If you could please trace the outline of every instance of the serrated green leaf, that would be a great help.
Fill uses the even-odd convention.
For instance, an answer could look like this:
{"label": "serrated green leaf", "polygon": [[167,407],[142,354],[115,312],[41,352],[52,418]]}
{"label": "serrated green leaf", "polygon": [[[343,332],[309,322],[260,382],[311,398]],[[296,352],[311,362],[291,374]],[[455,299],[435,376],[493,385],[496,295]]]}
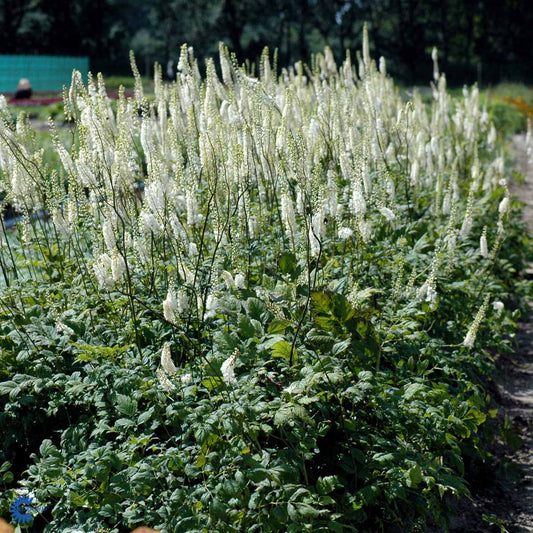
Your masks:
{"label": "serrated green leaf", "polygon": [[16,382],[12,381],[5,381],[0,383],[0,395],[8,395],[15,394],[16,388],[17,390],[18,385]]}
{"label": "serrated green leaf", "polygon": [[46,439],[44,440],[43,440],[39,448],[40,455],[44,458],[48,456],[55,456],[58,454],[58,450],[56,446],[53,445],[51,440],[50,439]]}
{"label": "serrated green leaf", "polygon": [[303,502],[295,502],[294,505],[298,514],[302,517],[317,517],[321,515],[321,510],[317,509],[311,505],[307,503]]}
{"label": "serrated green leaf", "polygon": [[129,418],[119,418],[115,423],[115,427],[119,428],[123,428],[125,429],[130,427],[134,425],[134,422]]}
{"label": "serrated green leaf", "polygon": [[209,390],[213,390],[222,386],[224,382],[223,382],[222,378],[221,378],[217,376],[211,376],[201,381],[201,383],[204,387]]}
{"label": "serrated green leaf", "polygon": [[291,360],[291,351],[292,353],[292,360],[295,361],[297,360],[297,353],[296,349],[292,347],[291,343],[285,340],[281,340],[274,344],[271,349],[272,356],[275,358],[283,358],[287,360]]}
{"label": "serrated green leaf", "polygon": [[296,257],[293,253],[289,252],[285,252],[280,255],[279,263],[280,271],[284,274],[293,274],[297,266],[297,261]]}
{"label": "serrated green leaf", "polygon": [[299,419],[304,420],[309,420],[307,412],[303,406],[298,404],[285,404],[275,413],[274,418],[274,424],[279,427],[286,425],[294,425],[295,421]]}
{"label": "serrated green leaf", "polygon": [[258,335],[256,328],[249,317],[245,315],[242,315],[239,320],[238,327],[239,325],[239,331],[241,334],[241,338],[246,339],[252,338]]}
{"label": "serrated green leaf", "polygon": [[377,462],[380,463],[394,462],[395,457],[393,453],[378,453],[374,455],[373,455],[372,459]]}
{"label": "serrated green leaf", "polygon": [[343,353],[350,347],[351,343],[351,339],[345,339],[344,341],[338,342],[334,344],[331,350],[332,355],[337,356],[338,356]]}
{"label": "serrated green leaf", "polygon": [[315,291],[311,293],[311,305],[312,309],[315,313],[319,313],[328,314],[332,312],[333,308],[332,297],[333,297],[332,293],[328,293],[321,291]]}
{"label": "serrated green leaf", "polygon": [[291,326],[291,321],[284,319],[277,318],[273,320],[269,324],[267,332],[270,334],[282,333],[281,334],[285,333],[286,329]]}
{"label": "serrated green leaf", "polygon": [[149,409],[144,411],[139,415],[138,420],[137,419],[138,424],[143,424],[149,420],[153,417],[154,409],[155,408],[151,407]]}
{"label": "serrated green leaf", "polygon": [[246,300],[246,307],[248,314],[251,319],[260,320],[262,319],[262,314],[266,311],[266,307],[265,303],[257,298],[251,297]]}
{"label": "serrated green leaf", "polygon": [[406,472],[407,484],[408,487],[415,488],[421,483],[423,478],[422,473],[420,466],[417,464],[412,467]]}
{"label": "serrated green leaf", "polygon": [[138,407],[136,400],[126,395],[120,394],[116,394],[117,402],[117,408],[118,412],[124,415],[129,417],[133,417],[137,412]]}
{"label": "serrated green leaf", "polygon": [[403,396],[405,400],[409,401],[420,395],[427,390],[427,386],[420,383],[413,383],[408,385],[405,390]]}
{"label": "serrated green leaf", "polygon": [[337,488],[342,486],[339,481],[338,476],[334,475],[330,475],[332,476],[319,477],[316,483],[316,487],[318,494],[325,495],[329,494]]}

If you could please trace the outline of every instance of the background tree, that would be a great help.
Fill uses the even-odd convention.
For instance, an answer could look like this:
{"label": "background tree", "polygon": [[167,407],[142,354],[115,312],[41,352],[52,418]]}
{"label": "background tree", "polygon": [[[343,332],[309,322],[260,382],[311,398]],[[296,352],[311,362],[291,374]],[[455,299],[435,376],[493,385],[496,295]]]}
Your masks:
{"label": "background tree", "polygon": [[288,65],[299,59],[309,61],[312,54],[329,45],[340,60],[348,49],[353,57],[360,47],[362,25],[367,21],[374,55],[387,57],[389,71],[405,83],[427,82],[431,68],[428,57],[432,46],[438,46],[441,66],[452,86],[475,81],[490,83],[506,79],[533,82],[533,48],[530,41],[530,32],[533,25],[533,10],[530,0],[213,0],[155,0],[151,2],[134,0],[0,0],[0,23],[1,53],[12,53],[90,55],[92,69],[114,74],[129,73],[128,51],[132,47],[138,56],[140,67],[148,74],[155,59],[165,65],[170,58],[177,62],[180,45],[185,42],[192,46],[200,59],[216,53],[219,41],[225,42],[241,61],[258,59],[264,46],[278,50],[279,66]]}

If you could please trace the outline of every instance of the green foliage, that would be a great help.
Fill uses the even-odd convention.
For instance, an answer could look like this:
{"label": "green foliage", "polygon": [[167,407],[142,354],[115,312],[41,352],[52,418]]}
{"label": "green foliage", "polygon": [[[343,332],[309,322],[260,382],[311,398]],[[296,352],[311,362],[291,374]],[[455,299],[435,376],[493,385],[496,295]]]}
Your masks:
{"label": "green foliage", "polygon": [[529,85],[514,83],[500,83],[495,86],[489,88],[482,92],[481,100],[487,105],[488,112],[495,125],[496,129],[504,136],[525,132],[527,129],[527,123],[531,116],[531,112],[533,104],[533,90]]}
{"label": "green foliage", "polygon": [[[0,393],[10,407],[1,420],[12,440],[4,440],[4,455],[23,449],[32,457],[26,479],[41,501],[52,502],[51,516],[65,528],[82,524],[91,529],[120,522],[129,528],[146,522],[167,530],[202,529],[277,531],[337,531],[395,523],[404,527],[430,509],[437,510],[443,493],[468,493],[462,478],[462,440],[477,442],[476,429],[483,421],[484,394],[455,364],[450,381],[436,368],[423,370],[417,378],[415,362],[378,372],[363,370],[366,357],[348,345],[329,356],[327,346],[313,349],[305,343],[294,366],[287,367],[289,344],[284,339],[271,346],[273,360],[264,342],[273,335],[248,326],[259,309],[267,326],[275,316],[250,297],[231,320],[239,346],[248,346],[237,366],[238,385],[230,389],[221,382],[210,388],[201,381],[211,365],[194,365],[192,382],[167,395],[153,376],[153,349],[147,346],[140,355],[133,347],[119,347],[127,339],[107,339],[115,348],[86,344],[91,337],[80,318],[71,313],[68,324],[76,332],[68,338],[46,324],[53,323],[42,311],[23,328],[34,346],[30,360],[19,352],[9,368],[10,379],[3,382]],[[321,311],[346,322],[353,312],[333,294],[319,299]],[[434,348],[424,355],[449,366],[458,355]],[[221,343],[205,356],[214,363],[229,346]],[[95,308],[93,330],[110,320]],[[462,382],[463,394],[453,394],[455,380]],[[356,325],[345,333],[360,338]],[[65,294],[72,303],[74,289]],[[276,349],[283,355],[276,360]]]}
{"label": "green foliage", "polygon": [[[106,88],[111,91],[118,91],[122,85],[127,91],[132,91],[134,88],[135,81],[134,77],[130,76],[122,76],[112,75],[105,78]],[[143,85],[149,93],[153,93],[153,82],[152,78],[142,78]]]}
{"label": "green foliage", "polygon": [[492,120],[493,120],[497,129],[505,134],[516,134],[525,131],[527,126],[527,117],[514,106],[509,103],[502,101],[491,101],[488,110]]}

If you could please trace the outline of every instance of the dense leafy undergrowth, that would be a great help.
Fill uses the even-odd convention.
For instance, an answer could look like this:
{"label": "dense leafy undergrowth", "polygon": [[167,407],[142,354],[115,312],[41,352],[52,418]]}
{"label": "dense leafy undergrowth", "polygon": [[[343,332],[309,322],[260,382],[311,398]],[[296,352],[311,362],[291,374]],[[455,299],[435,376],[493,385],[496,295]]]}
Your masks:
{"label": "dense leafy undergrowth", "polygon": [[154,101],[145,99],[139,77],[134,99],[121,98],[113,111],[101,78],[84,86],[76,72],[64,106],[75,125],[69,147],[51,130],[59,165],[51,168],[23,116],[14,124],[5,108],[0,129],[0,156],[3,203],[23,215],[15,230],[4,229],[1,253],[0,346],[1,514],[6,517],[17,488],[29,490],[47,509],[36,515],[30,531],[125,531],[144,523],[164,531],[423,531],[428,516],[446,528],[445,495],[468,493],[463,464],[486,459],[482,436],[490,399],[481,385],[492,370],[492,352],[511,349],[510,338],[529,286],[520,277],[528,244],[516,202],[509,197],[504,158],[497,134],[478,102],[475,86],[453,100],[446,92],[445,78],[436,72],[432,106],[426,106],[416,94],[408,103],[401,98],[381,61],[378,69],[364,48],[356,70],[348,59],[338,69],[328,50],[309,69],[300,64],[276,77],[265,52],[258,79],[238,66],[221,47],[221,80],[211,61],[203,78],[189,49],[183,48],[176,82],[165,86],[156,72]]}

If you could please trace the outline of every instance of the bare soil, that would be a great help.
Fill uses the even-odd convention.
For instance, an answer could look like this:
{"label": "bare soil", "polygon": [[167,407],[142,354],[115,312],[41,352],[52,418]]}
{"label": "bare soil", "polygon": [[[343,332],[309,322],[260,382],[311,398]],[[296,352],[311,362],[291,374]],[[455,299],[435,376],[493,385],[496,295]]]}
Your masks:
{"label": "bare soil", "polygon": [[517,449],[511,452],[508,447],[499,450],[505,452],[496,459],[500,467],[507,470],[507,482],[500,480],[501,489],[498,500],[490,502],[494,510],[491,512],[504,521],[507,530],[511,533],[520,533],[533,532],[533,307],[530,302],[530,313],[527,321],[521,323],[517,335],[517,350],[515,354],[498,356],[493,386],[493,395],[500,407],[498,419],[500,425],[508,426],[511,438]]}
{"label": "bare soil", "polygon": [[[522,441],[522,446],[512,455],[508,457],[517,467],[520,478],[509,488],[506,500],[509,504],[508,513],[502,515],[509,531],[518,533],[533,532],[533,302],[530,302],[529,316],[519,327],[517,335],[517,352],[511,356],[502,356],[498,358],[494,382],[499,395],[498,399],[504,413],[511,422]],[[529,235],[533,235],[533,160],[528,161],[524,134],[514,137],[514,148],[517,158],[517,171],[525,177],[524,182],[515,184],[511,192],[525,203],[524,220],[527,226]],[[525,274],[531,279],[533,278],[533,265],[530,265]]]}

